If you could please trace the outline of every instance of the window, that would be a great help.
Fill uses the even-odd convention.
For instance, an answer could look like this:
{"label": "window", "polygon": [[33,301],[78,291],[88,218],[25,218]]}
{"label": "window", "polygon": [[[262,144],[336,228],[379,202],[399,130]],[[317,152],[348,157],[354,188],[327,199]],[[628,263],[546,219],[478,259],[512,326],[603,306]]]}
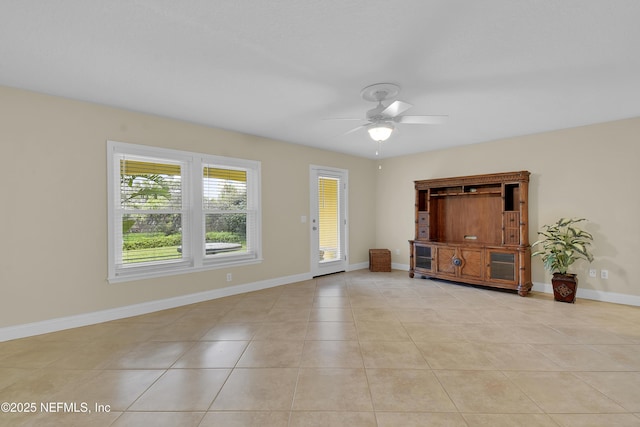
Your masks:
{"label": "window", "polygon": [[251,263],[260,261],[260,162],[142,146],[108,141],[109,189],[109,281],[115,282]]}

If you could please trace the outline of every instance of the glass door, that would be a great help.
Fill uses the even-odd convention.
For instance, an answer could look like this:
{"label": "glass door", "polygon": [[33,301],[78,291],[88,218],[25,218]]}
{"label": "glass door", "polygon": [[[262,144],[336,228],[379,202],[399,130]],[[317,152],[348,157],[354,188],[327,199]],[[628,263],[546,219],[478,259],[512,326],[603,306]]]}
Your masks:
{"label": "glass door", "polygon": [[316,166],[312,166],[310,175],[311,213],[311,272],[314,277],[337,272],[346,271],[347,262],[346,239],[346,207],[347,171]]}

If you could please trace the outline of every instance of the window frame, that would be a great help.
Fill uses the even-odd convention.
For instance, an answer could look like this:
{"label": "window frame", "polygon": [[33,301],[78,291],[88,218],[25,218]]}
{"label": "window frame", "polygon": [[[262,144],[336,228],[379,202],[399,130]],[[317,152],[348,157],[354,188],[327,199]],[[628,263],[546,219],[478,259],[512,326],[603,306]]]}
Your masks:
{"label": "window frame", "polygon": [[[243,265],[262,263],[261,224],[261,163],[256,161],[126,143],[114,141],[107,141],[108,239],[108,283],[115,283]],[[120,261],[122,253],[122,231],[120,199],[120,158],[124,155],[144,159],[181,165],[183,242],[182,259],[123,265]],[[252,249],[248,252],[206,255],[205,243],[205,216],[207,212],[203,208],[203,192],[204,184],[203,169],[205,165],[246,171],[247,201],[247,247]]]}

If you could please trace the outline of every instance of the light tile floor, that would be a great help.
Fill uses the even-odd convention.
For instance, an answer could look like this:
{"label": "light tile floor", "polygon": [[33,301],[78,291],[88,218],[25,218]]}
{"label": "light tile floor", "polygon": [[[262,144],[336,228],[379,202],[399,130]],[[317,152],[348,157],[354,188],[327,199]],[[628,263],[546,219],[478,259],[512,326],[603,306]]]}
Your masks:
{"label": "light tile floor", "polygon": [[35,413],[0,413],[0,426],[32,425],[97,426],[372,426],[640,426],[640,308],[582,300],[575,304],[555,303],[549,295],[534,293],[525,299],[510,293],[429,280],[409,279],[407,272],[375,273],[361,270],[67,331],[0,343],[0,402],[15,402],[13,409],[23,409],[35,402]]}

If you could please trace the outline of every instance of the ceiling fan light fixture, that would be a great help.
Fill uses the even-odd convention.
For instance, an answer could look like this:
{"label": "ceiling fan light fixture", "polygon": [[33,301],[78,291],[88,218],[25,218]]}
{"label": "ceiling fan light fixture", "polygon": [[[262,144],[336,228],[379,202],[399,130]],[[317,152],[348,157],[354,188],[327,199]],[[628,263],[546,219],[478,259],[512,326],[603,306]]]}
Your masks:
{"label": "ceiling fan light fixture", "polygon": [[368,132],[372,140],[379,142],[383,142],[387,140],[391,135],[395,127],[390,123],[383,122],[381,123],[376,123],[368,127]]}

